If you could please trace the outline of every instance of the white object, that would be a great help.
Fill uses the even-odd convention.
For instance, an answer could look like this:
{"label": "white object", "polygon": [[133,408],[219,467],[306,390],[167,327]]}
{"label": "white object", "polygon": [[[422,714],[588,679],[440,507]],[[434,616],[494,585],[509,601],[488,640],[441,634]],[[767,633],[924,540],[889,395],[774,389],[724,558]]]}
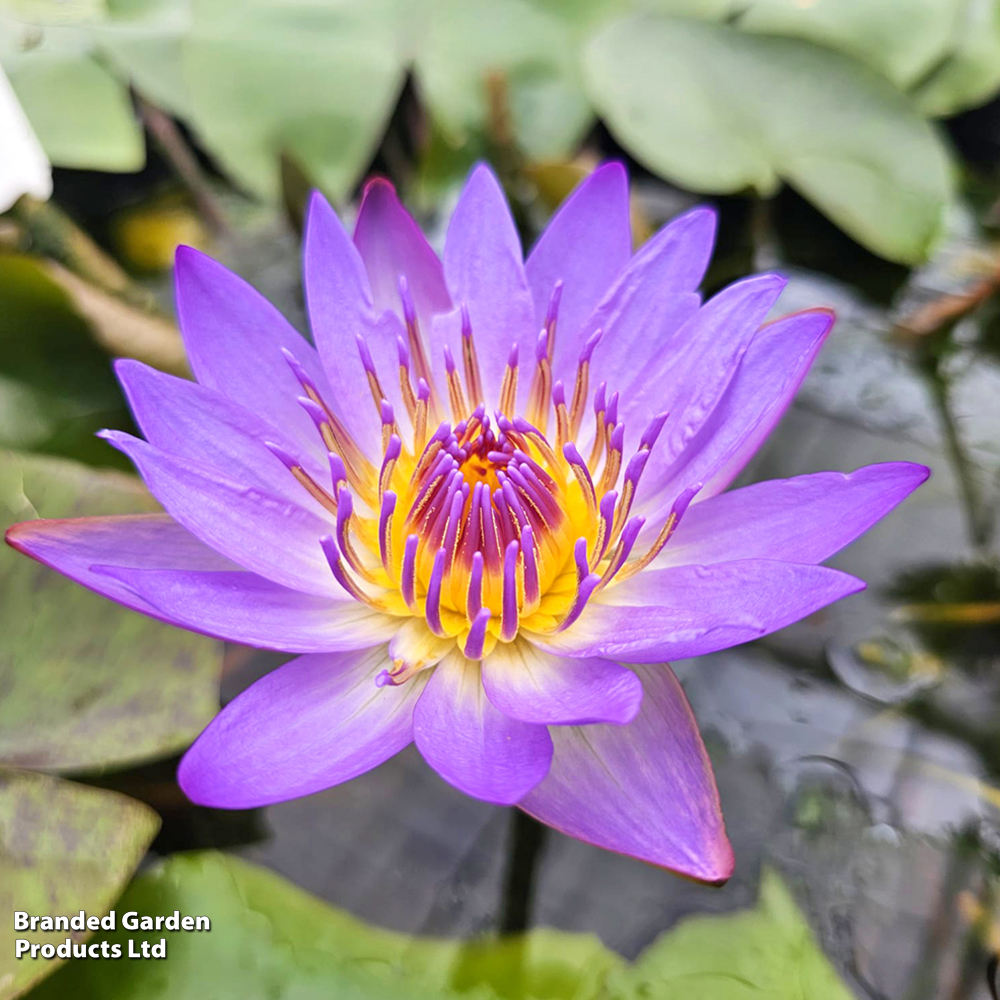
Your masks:
{"label": "white object", "polygon": [[1,66],[0,69],[0,213],[7,211],[22,195],[29,194],[40,199],[47,199],[52,193],[51,167],[48,160]]}

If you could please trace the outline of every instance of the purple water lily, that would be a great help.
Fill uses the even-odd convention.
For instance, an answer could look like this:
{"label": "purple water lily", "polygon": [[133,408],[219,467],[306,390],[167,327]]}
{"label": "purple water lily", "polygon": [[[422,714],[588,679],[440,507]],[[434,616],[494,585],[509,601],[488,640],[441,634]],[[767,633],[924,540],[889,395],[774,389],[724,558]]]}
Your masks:
{"label": "purple water lily", "polygon": [[476,798],[520,808],[572,836],[708,881],[726,880],[734,866],[710,764],[683,691],[665,661],[709,653],[765,635],[864,587],[858,579],[819,564],[891,510],[928,476],[922,465],[891,463],[767,482],[723,493],[783,414],[830,329],[833,315],[816,309],[765,322],[785,282],[774,274],[740,280],[703,303],[697,291],[711,253],[716,217],[702,208],[675,219],[632,256],[626,174],[612,163],[585,180],[556,215],[525,262],[503,193],[487,167],[473,171],[451,221],[441,262],[385,181],[368,185],[352,240],[321,196],[312,199],[305,238],[304,281],[315,348],[245,282],[192,249],[178,251],[177,312],[197,384],[124,360],[116,368],[145,441],[117,431],[103,436],[132,459],[166,514],[21,523],[8,532],[9,543],[92,589],[147,615],[231,641],[303,654],[257,682],[225,708],[189,750],[179,768],[180,783],[192,801],[218,807],[257,807],[322,790],[371,769],[411,743],[446,781]]}

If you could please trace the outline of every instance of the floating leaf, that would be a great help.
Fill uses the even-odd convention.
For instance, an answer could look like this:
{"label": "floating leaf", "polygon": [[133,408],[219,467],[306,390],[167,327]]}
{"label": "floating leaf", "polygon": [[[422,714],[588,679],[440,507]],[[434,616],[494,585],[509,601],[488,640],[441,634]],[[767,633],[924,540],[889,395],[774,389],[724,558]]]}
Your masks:
{"label": "floating leaf", "polygon": [[577,34],[596,4],[563,5],[560,16],[526,0],[432,0],[425,35],[415,61],[421,92],[441,126],[459,143],[469,134],[481,135],[490,131],[492,116],[490,87],[499,88],[507,104],[517,144],[531,157],[544,158],[567,154],[578,144],[594,118],[576,63]]}
{"label": "floating leaf", "polygon": [[0,254],[0,342],[5,346],[0,354],[0,446],[82,455],[110,461],[107,448],[92,436],[104,426],[131,426],[111,369],[110,357],[94,343],[88,323],[78,314],[66,293],[45,273],[44,265],[33,258]]}
{"label": "floating leaf", "polygon": [[412,1000],[459,996],[479,1000],[492,1000],[510,987],[515,956],[524,964],[516,996],[549,1000],[586,1000],[600,996],[609,974],[623,963],[591,936],[538,930],[516,941],[467,945],[463,942],[415,938],[374,928],[316,899],[267,870],[227,856],[205,853],[173,856],[159,868],[136,879],[117,907],[119,912],[172,913],[209,916],[211,933],[122,932],[107,935],[114,942],[167,939],[168,962],[79,962],[61,972],[39,991],[38,998],[72,996],[87,1000],[187,1000],[195,996],[249,1000],[291,996],[299,1000]]}
{"label": "floating leaf", "polygon": [[957,30],[952,33],[952,42],[946,57],[916,92],[919,106],[924,113],[932,115],[948,115],[985,102],[1000,89],[1000,0],[969,0],[964,6]]}
{"label": "floating leaf", "polygon": [[[141,761],[185,747],[217,712],[221,651],[217,643],[124,609],[70,581],[50,569],[5,546],[0,551],[0,590],[5,595],[0,613],[0,630],[4,637],[0,666],[0,762],[14,766],[61,771],[90,769]],[[4,456],[0,460],[5,467],[6,496],[0,496],[3,526],[32,516],[57,517],[145,512],[159,509],[136,478],[118,472],[100,472],[63,460]],[[21,469],[20,482],[13,472],[15,460]]]}
{"label": "floating leaf", "polygon": [[[0,771],[0,906],[10,929],[15,909],[35,915],[72,915],[83,909],[90,915],[103,915],[112,906],[126,879],[138,865],[158,828],[160,820],[149,807],[120,795],[39,774]],[[60,945],[69,937],[81,942],[89,933],[24,931],[11,933],[0,955],[0,1000],[20,995],[29,985],[54,971],[60,959],[14,959],[13,938]]]}
{"label": "floating leaf", "polygon": [[657,997],[691,1000],[828,1000],[852,1000],[852,996],[816,944],[809,927],[780,878],[774,872],[764,872],[757,909],[723,916],[701,916],[688,919],[650,945],[631,967],[615,976],[609,992],[621,1000]]}
{"label": "floating leaf", "polygon": [[238,181],[275,199],[279,193],[279,155],[286,152],[300,163],[333,198],[345,197],[374,152],[403,85],[404,69],[395,40],[391,1],[347,0],[331,6],[301,1],[256,0],[241,5],[237,19],[226,0],[193,0],[193,22],[183,44],[183,69],[190,100],[191,123],[208,149],[219,154]]}
{"label": "floating leaf", "polygon": [[934,131],[884,78],[843,56],[798,40],[745,34],[730,26],[639,14],[608,26],[589,46],[585,55],[585,71],[592,99],[619,140],[651,169],[691,189],[722,194],[752,188],[764,195],[773,193],[783,178],[817,204],[851,235],[889,259],[910,263],[923,259],[940,233],[952,183],[947,153]]}
{"label": "floating leaf", "polygon": [[963,0],[896,0],[892,3],[882,3],[871,0],[845,0],[805,3],[800,0],[753,0],[738,17],[739,28],[753,32],[802,38],[856,57],[883,74],[903,90],[913,86],[944,56],[954,27],[968,4]]}
{"label": "floating leaf", "polygon": [[145,160],[144,141],[126,89],[94,55],[84,28],[73,26],[48,27],[40,29],[17,25],[0,17],[0,60],[49,160],[60,166],[117,171],[140,170]]}

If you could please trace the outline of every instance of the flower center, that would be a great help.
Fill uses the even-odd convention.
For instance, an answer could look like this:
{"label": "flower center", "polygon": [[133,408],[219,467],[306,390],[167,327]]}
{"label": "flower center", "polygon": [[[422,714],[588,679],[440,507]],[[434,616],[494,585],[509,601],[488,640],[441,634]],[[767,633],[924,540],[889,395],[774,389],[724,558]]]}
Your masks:
{"label": "flower center", "polygon": [[[667,415],[654,417],[622,475],[625,426],[618,419],[618,398],[602,382],[592,396],[593,421],[585,439],[581,434],[588,395],[591,357],[600,337],[599,330],[582,349],[570,402],[561,381],[553,385],[550,361],[560,289],[557,285],[546,324],[538,337],[525,417],[516,412],[520,355],[515,344],[508,359],[496,409],[487,413],[468,312],[462,308],[462,379],[450,350],[444,349],[445,384],[452,421],[445,419],[445,401],[433,383],[405,282],[400,283],[408,339],[399,339],[399,380],[408,425],[404,430],[386,397],[366,343],[359,337],[358,346],[382,429],[382,458],[378,469],[364,456],[296,360],[285,354],[305,393],[300,401],[312,418],[330,454],[332,489],[315,482],[293,457],[268,444],[299,481],[335,518],[336,530],[320,541],[335,578],[354,598],[388,614],[421,620],[442,643],[455,642],[469,659],[482,659],[500,642],[513,642],[520,630],[549,634],[572,626],[594,593],[646,566],[663,548],[700,484],[682,492],[656,540],[642,558],[629,560],[645,519],[630,514],[639,479]],[[424,664],[400,662],[383,680],[398,683]],[[586,460],[576,442],[587,440]]]}

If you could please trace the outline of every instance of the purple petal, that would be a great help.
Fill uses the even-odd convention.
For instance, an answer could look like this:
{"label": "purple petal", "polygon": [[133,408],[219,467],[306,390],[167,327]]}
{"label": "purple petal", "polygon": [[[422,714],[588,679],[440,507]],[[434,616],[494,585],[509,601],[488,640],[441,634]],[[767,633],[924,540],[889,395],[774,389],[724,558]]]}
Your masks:
{"label": "purple petal", "polygon": [[553,360],[553,379],[572,386],[580,352],[585,342],[582,338],[584,324],[621,270],[627,265],[631,254],[628,178],[621,163],[609,163],[596,170],[577,187],[548,224],[526,261],[525,270],[534,301],[536,331],[543,328],[551,295],[557,282],[563,282]]}
{"label": "purple petal", "polygon": [[413,715],[415,743],[427,762],[448,782],[471,796],[496,804],[509,805],[517,802],[546,775],[552,755],[552,743],[547,728],[512,719],[500,712],[485,695],[478,664],[453,653],[436,666]]}
{"label": "purple petal", "polygon": [[93,571],[119,580],[157,611],[159,616],[178,625],[219,638],[253,646],[298,653],[313,653],[363,649],[388,642],[398,630],[398,619],[378,613],[345,595],[339,600],[293,590],[246,571],[204,572],[134,569],[112,565],[94,565]]}
{"label": "purple petal", "polygon": [[705,882],[721,883],[731,876],[735,861],[724,827],[719,798],[709,760],[684,693],[668,665],[637,668],[646,693],[638,717],[628,726],[601,725],[553,728],[554,756],[548,776],[519,805],[535,818],[575,838],[652,863]]}
{"label": "purple petal", "polygon": [[221,571],[237,569],[237,565],[206,545],[166,514],[146,514],[121,516],[66,519],[40,519],[16,524],[7,529],[6,540],[11,546],[88,588],[126,606],[158,618],[162,617],[156,609],[120,581],[91,570],[92,565],[109,563],[138,568],[201,571]]}
{"label": "purple petal", "polygon": [[648,570],[601,593],[597,600],[592,600],[578,622],[563,634],[531,637],[541,648],[571,656],[611,658],[631,663],[651,663],[703,655],[766,635],[809,615],[827,605],[864,588],[863,582],[845,573],[825,567],[758,559],[718,563],[706,566],[691,565]]}
{"label": "purple petal", "polygon": [[[594,352],[593,372],[597,378],[608,381],[609,391],[619,391],[625,406],[631,405],[630,397],[650,385],[662,389],[662,380],[655,377],[665,371],[683,325],[695,312],[700,301],[696,291],[710,259],[716,224],[715,212],[700,207],[681,216],[665,227],[634,256],[584,325],[580,338],[583,342],[599,329],[605,332]],[[641,407],[634,418],[638,426],[664,407]],[[633,415],[623,409],[622,417],[628,422]]]}
{"label": "purple petal", "polygon": [[319,435],[314,431],[310,449],[305,452],[255,413],[215,391],[186,380],[167,375],[137,361],[121,360],[115,363],[116,372],[128,399],[130,407],[145,437],[152,445],[181,459],[209,466],[235,482],[267,491],[318,510],[316,503],[265,445],[265,441],[273,442],[292,455],[319,481],[325,481],[329,476],[327,454]]}
{"label": "purple petal", "polygon": [[292,660],[255,683],[222,710],[185,755],[178,769],[178,780],[186,795],[195,803],[218,808],[253,808],[298,797],[336,785],[366,772],[405,748],[412,741],[413,709],[424,683],[420,676],[401,686],[378,687],[374,678],[389,664],[385,647],[351,653],[311,655]]}
{"label": "purple petal", "polygon": [[175,272],[177,314],[191,367],[200,384],[221,393],[259,415],[294,441],[298,450],[305,452],[317,446],[316,428],[295,400],[303,391],[280,351],[283,347],[295,355],[324,395],[330,392],[315,350],[261,294],[220,264],[188,246],[177,249]]}
{"label": "purple petal", "polygon": [[[710,418],[737,372],[740,360],[786,284],[786,278],[772,274],[764,274],[733,283],[721,291],[697,311],[677,334],[674,348],[651,360],[647,369],[632,372],[629,380],[616,386],[621,392],[620,412],[626,425],[644,427],[655,414],[666,411],[669,415],[648,461],[643,481],[648,484],[660,482]],[[685,486],[698,480],[686,479]]]}
{"label": "purple petal", "polygon": [[326,402],[369,458],[380,454],[380,418],[373,400],[357,344],[358,336],[364,338],[390,402],[399,413],[397,336],[403,331],[401,323],[381,320],[376,314],[365,266],[360,254],[332,208],[321,194],[315,191],[310,201],[303,247],[303,277],[311,330],[332,390]]}
{"label": "purple petal", "polygon": [[[487,403],[491,405],[497,400],[504,370],[511,345],[517,341],[527,356],[540,330],[535,328],[534,307],[525,274],[519,237],[499,183],[488,167],[480,165],[470,175],[449,225],[444,249],[444,268],[452,299],[459,307],[463,302],[468,308]],[[455,356],[460,357],[460,344],[454,339],[448,343]],[[438,351],[431,360],[434,365],[439,364],[441,344],[436,344]],[[521,377],[520,384],[525,391],[530,379]]]}
{"label": "purple petal", "polygon": [[632,671],[606,660],[559,657],[545,652],[526,642],[498,644],[496,649],[482,664],[482,680],[486,693],[493,705],[506,715],[524,722],[557,725],[602,722],[622,724],[632,722],[639,710],[643,694],[641,683]]}
{"label": "purple petal", "polygon": [[693,482],[705,483],[695,502],[701,502],[723,491],[751,457],[785,412],[832,327],[833,314],[823,309],[790,315],[765,326],[754,337],[723,397],[678,461],[668,467],[653,461],[644,478],[645,497],[660,497],[659,504],[644,499],[640,506],[651,524],[660,522],[676,494]]}
{"label": "purple petal", "polygon": [[722,562],[737,559],[764,558],[800,563],[820,563],[844,547],[892,510],[929,477],[930,471],[924,466],[904,461],[867,466],[849,474],[827,472],[759,483],[696,503],[687,511],[676,533],[654,565],[659,566]]}
{"label": "purple petal", "polygon": [[331,532],[331,522],[283,498],[236,484],[209,468],[170,456],[148,443],[120,432],[110,431],[102,435],[131,459],[155,497],[176,520],[201,540],[241,566],[285,586],[315,594],[337,597],[341,596],[319,544],[320,537]]}
{"label": "purple petal", "polygon": [[[452,305],[444,279],[443,266],[416,223],[400,202],[392,185],[383,179],[376,179],[367,184],[355,227],[354,240],[366,268],[376,313],[391,310],[398,313],[400,309],[399,277],[405,276],[412,296],[421,330],[430,332],[433,315],[451,310]],[[434,364],[441,359],[431,359]]]}

